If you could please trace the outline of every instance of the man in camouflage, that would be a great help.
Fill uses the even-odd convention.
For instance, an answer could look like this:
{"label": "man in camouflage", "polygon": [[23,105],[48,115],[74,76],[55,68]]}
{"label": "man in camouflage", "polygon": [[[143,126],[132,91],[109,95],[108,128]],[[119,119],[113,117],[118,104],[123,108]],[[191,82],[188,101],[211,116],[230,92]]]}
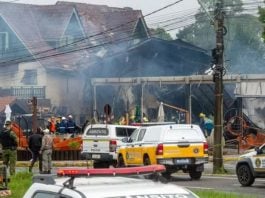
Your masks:
{"label": "man in camouflage", "polygon": [[50,136],[50,132],[47,128],[43,130],[44,135],[42,139],[42,144],[39,152],[42,156],[42,165],[43,171],[40,173],[45,174],[49,174],[51,173],[52,165],[52,156],[53,142],[53,138],[51,134]]}
{"label": "man in camouflage", "polygon": [[14,131],[12,131],[12,125],[11,121],[6,121],[4,130],[0,133],[0,142],[2,145],[2,149],[3,151],[2,156],[3,160],[3,164],[7,166],[7,168],[10,164],[10,170],[9,168],[10,174],[10,175],[14,175],[16,170],[17,153],[18,139]]}

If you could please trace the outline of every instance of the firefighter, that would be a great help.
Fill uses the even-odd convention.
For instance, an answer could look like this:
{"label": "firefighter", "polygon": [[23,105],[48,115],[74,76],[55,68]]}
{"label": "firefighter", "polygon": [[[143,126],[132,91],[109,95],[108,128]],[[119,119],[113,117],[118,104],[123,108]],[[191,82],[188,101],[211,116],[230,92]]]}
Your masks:
{"label": "firefighter", "polygon": [[73,119],[72,115],[69,115],[67,121],[67,132],[74,135],[76,131],[77,126],[76,125],[75,121]]}
{"label": "firefighter", "polygon": [[61,122],[59,124],[59,133],[62,134],[66,134],[67,132],[67,121],[65,117],[62,117]]}
{"label": "firefighter", "polygon": [[143,113],[143,122],[149,122],[149,121],[145,113]]}
{"label": "firefighter", "polygon": [[55,117],[52,116],[47,127],[50,131],[51,133],[55,133],[56,131],[56,124]]}

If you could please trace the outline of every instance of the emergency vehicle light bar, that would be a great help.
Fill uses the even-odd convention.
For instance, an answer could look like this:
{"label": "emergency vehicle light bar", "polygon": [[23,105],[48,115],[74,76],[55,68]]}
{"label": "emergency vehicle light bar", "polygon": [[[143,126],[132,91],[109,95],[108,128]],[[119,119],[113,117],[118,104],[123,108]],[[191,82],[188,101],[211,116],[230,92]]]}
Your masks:
{"label": "emergency vehicle light bar", "polygon": [[158,172],[164,172],[166,169],[164,165],[150,165],[148,166],[135,167],[117,168],[107,168],[93,169],[95,168],[88,169],[79,169],[75,168],[59,169],[57,172],[57,176],[66,176],[70,177],[85,176],[110,176],[127,175],[144,174],[148,174]]}

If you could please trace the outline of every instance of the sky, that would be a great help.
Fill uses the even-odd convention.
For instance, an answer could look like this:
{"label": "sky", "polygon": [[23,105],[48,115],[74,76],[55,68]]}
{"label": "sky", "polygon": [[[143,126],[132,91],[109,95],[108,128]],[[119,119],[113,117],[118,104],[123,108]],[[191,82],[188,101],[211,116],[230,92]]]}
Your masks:
{"label": "sky", "polygon": [[[199,7],[197,0],[60,0],[62,1],[79,2],[91,4],[95,4],[106,5],[112,7],[130,7],[136,10],[141,10],[144,16],[154,11],[176,2],[180,2],[172,6],[156,13],[151,15],[152,16],[145,17],[148,27],[153,28],[161,27],[165,29],[174,38],[179,29],[184,26],[191,23],[190,18],[183,18],[183,16],[194,15]],[[51,4],[55,4],[58,0],[0,0],[1,1],[30,4],[44,5]],[[175,18],[180,18],[173,21],[170,20]],[[165,23],[163,22],[169,20],[170,22]]]}
{"label": "sky", "polygon": [[[172,3],[176,2],[178,0],[65,0],[63,1],[80,2],[94,4],[102,4],[107,5],[113,7],[131,7],[134,9],[141,9],[144,15],[148,13],[158,9]],[[177,4],[173,7],[167,10],[166,12],[171,12],[176,11],[187,10],[193,8],[198,8],[199,6],[197,2],[197,0],[183,0],[183,1]],[[44,4],[42,5],[49,4],[55,4],[57,0],[7,0],[5,1],[18,3],[35,4]]]}

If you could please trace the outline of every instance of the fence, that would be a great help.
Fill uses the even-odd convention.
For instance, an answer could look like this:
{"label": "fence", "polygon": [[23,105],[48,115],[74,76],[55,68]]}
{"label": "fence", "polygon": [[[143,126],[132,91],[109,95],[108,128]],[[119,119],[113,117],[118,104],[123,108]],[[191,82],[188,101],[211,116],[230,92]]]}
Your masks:
{"label": "fence", "polygon": [[[52,158],[52,159],[57,161],[58,160],[62,160],[60,161],[67,160],[81,160],[80,151],[78,150],[70,150],[66,151],[53,151]],[[27,161],[31,159],[31,157],[32,157],[30,152],[26,150],[18,150],[17,153],[17,160],[20,161]]]}

